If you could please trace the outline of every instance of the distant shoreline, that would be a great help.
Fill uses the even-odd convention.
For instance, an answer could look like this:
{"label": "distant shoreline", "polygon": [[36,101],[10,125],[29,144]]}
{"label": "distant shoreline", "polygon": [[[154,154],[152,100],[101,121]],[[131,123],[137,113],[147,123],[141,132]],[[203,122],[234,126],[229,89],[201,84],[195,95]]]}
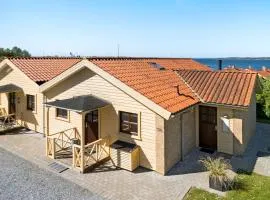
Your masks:
{"label": "distant shoreline", "polygon": [[225,60],[270,60],[270,57],[218,57],[216,58],[193,58],[196,59],[205,59],[216,60],[220,59]]}

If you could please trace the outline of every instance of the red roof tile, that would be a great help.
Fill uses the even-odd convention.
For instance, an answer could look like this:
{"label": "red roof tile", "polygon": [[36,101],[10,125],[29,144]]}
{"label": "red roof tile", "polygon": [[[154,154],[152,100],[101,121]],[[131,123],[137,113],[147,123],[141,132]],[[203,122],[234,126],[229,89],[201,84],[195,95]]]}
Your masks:
{"label": "red roof tile", "polygon": [[270,69],[264,69],[266,70],[262,70],[258,71],[259,76],[263,77],[264,78],[270,78]]}
{"label": "red roof tile", "polygon": [[203,102],[208,103],[224,104],[236,106],[249,106],[251,97],[257,77],[257,73],[253,72],[233,71],[209,71],[187,70],[178,70],[176,73],[182,78],[186,81],[186,82],[193,90],[199,97]]}
{"label": "red roof tile", "polygon": [[[107,57],[92,57],[87,59],[99,66],[99,67],[135,90],[162,107],[172,113],[177,112],[199,102],[199,100],[189,87],[172,71],[174,70],[181,69],[210,70],[210,68],[191,59],[165,58],[129,58],[125,57],[121,58]],[[77,58],[63,58],[46,57],[42,58],[14,58],[9,60],[14,64],[29,77],[36,82],[43,81],[41,82],[49,81],[83,59]],[[157,64],[166,69],[167,70],[160,70],[154,67],[153,63]],[[178,91],[176,87],[180,88]]]}
{"label": "red roof tile", "polygon": [[[127,59],[89,58],[89,60],[119,80],[151,100],[165,109],[173,113],[186,108],[199,102],[199,100],[190,89],[171,69],[187,69],[210,70],[208,67],[192,60],[193,59],[171,59],[145,58]],[[160,70],[153,67],[151,63],[155,63],[167,69],[165,70]],[[179,87],[179,95],[175,86]]]}
{"label": "red roof tile", "polygon": [[50,80],[64,71],[77,63],[81,60],[80,58],[58,57],[32,57],[30,58],[11,58],[10,61],[15,65],[24,73],[31,79],[36,82],[43,82],[48,81]]}

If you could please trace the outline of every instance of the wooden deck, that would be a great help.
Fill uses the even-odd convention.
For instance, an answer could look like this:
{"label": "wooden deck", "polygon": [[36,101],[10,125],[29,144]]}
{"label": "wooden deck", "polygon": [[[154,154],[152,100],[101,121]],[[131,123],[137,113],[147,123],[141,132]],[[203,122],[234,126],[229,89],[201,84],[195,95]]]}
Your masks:
{"label": "wooden deck", "polygon": [[[57,133],[51,134],[46,138],[47,145],[46,152],[47,156],[60,162],[67,166],[71,167],[83,173],[88,170],[97,166],[111,158],[110,157],[110,149],[108,145],[109,144],[108,139],[103,138],[95,141],[86,145],[81,145],[80,138],[77,132],[76,128],[72,128]],[[76,139],[79,144],[74,144],[74,139]]]}

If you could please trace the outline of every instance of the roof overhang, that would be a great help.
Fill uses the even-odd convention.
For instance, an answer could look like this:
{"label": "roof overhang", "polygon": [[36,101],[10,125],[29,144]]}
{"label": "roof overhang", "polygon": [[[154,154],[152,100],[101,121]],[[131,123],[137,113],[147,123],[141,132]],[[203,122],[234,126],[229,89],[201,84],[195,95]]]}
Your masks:
{"label": "roof overhang", "polygon": [[229,108],[233,109],[246,110],[250,107],[248,106],[242,106],[227,104],[223,104],[211,102],[204,102],[206,103],[201,102],[201,103],[198,104],[200,105],[209,106],[218,107],[222,107]]}
{"label": "roof overhang", "polygon": [[110,103],[104,100],[99,98],[92,95],[87,95],[83,96],[77,96],[72,98],[60,100],[56,100],[51,102],[43,103],[48,107],[52,107],[64,109],[79,112],[86,112],[91,110],[95,110],[99,108],[106,107],[104,106],[110,105]]}
{"label": "roof overhang", "polygon": [[1,85],[0,88],[0,93],[6,93],[19,92],[23,91],[22,88],[19,87],[19,86],[12,84],[7,84],[5,85]]}
{"label": "roof overhang", "polygon": [[169,119],[171,115],[171,112],[160,106],[141,94],[132,88],[122,82],[121,81],[102,69],[98,66],[86,59],[84,59],[70,68],[65,71],[56,77],[40,86],[40,92],[44,93],[58,84],[71,76],[75,73],[85,68],[89,69],[100,76],[113,85],[124,92],[131,97],[137,101],[141,103],[149,109],[166,119]]}

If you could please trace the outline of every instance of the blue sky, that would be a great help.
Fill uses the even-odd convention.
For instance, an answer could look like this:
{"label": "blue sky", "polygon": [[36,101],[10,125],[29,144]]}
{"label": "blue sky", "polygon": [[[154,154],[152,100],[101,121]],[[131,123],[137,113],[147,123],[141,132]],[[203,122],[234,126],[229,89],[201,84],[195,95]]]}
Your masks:
{"label": "blue sky", "polygon": [[43,1],[33,0],[15,1],[0,0],[1,9],[0,14],[1,23],[0,40],[0,47],[8,47],[17,46],[27,49],[34,55],[69,55],[69,51],[80,55],[117,56],[117,44],[120,44],[120,56],[151,56],[174,57],[215,57],[238,56],[270,56],[270,0],[264,0],[185,0],[164,1],[122,0],[79,0],[75,1],[61,0],[49,0]]}

